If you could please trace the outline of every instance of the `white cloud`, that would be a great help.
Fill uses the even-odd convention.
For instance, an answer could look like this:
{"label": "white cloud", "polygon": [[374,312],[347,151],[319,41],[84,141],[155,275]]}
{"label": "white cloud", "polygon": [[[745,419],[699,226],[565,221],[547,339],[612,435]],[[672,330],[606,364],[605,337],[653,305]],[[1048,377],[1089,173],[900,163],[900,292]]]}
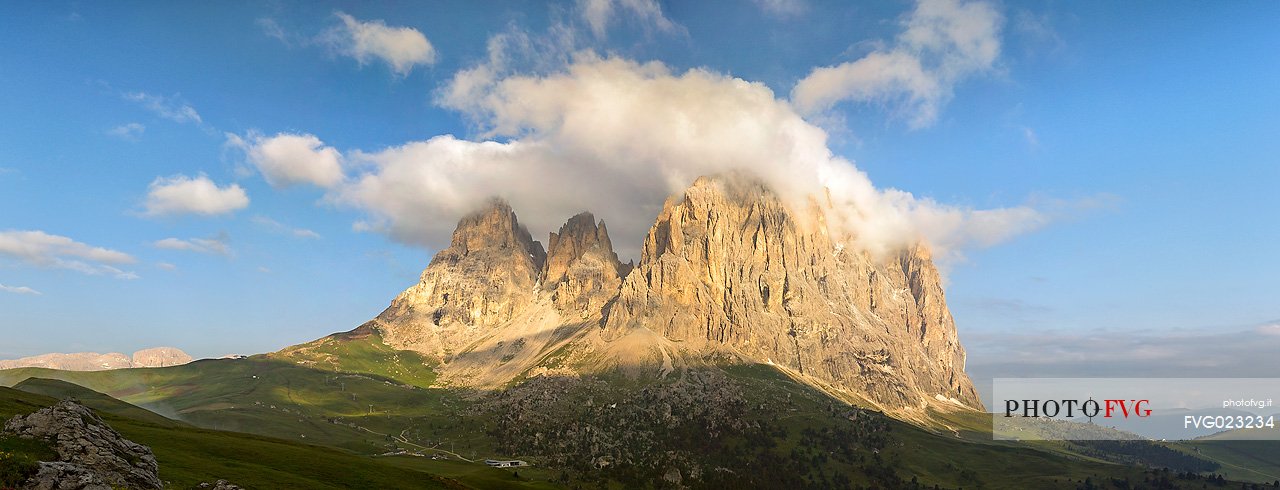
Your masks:
{"label": "white cloud", "polygon": [[151,216],[186,214],[215,215],[228,213],[247,207],[250,201],[244,190],[235,183],[221,188],[206,176],[202,174],[195,177],[180,175],[169,177],[158,177],[150,185],[144,207],[144,215]]}
{"label": "white cloud", "polygon": [[298,184],[312,184],[323,187],[331,187],[339,183],[343,178],[340,152],[326,145],[314,135],[280,133],[268,138],[253,132],[243,138],[233,134],[227,134],[227,144],[240,149],[245,152],[248,161],[256,167],[270,185],[278,188]]}
{"label": "white cloud", "polygon": [[137,141],[145,131],[145,126],[139,123],[134,122],[118,126],[107,131],[107,134],[127,141]]}
{"label": "white cloud", "polygon": [[345,13],[337,12],[342,25],[330,32],[326,40],[341,53],[353,57],[363,65],[374,58],[380,59],[390,65],[394,72],[401,76],[406,75],[417,65],[430,65],[435,63],[436,51],[428,39],[418,30],[407,27],[389,27],[382,20],[361,21]]}
{"label": "white cloud", "polygon": [[291,235],[298,238],[317,239],[321,238],[321,235],[314,231],[309,229],[292,227],[284,224],[265,216],[258,215],[253,217],[250,221],[274,233]]}
{"label": "white cloud", "polygon": [[36,295],[41,295],[42,293],[29,287],[23,286],[8,286],[0,283],[0,291],[17,294]]}
{"label": "white cloud", "polygon": [[815,69],[794,86],[791,98],[798,109],[807,114],[815,114],[829,109],[841,101],[900,103],[902,112],[912,127],[925,127],[935,122],[940,108],[951,96],[953,86],[968,77],[993,70],[1001,50],[1000,33],[1004,18],[992,4],[982,1],[940,0],[920,0],[903,23],[904,29],[891,47],[877,50],[855,61]]}
{"label": "white cloud", "polygon": [[578,53],[575,61],[562,70],[544,75],[507,75],[462,90],[455,85],[468,82],[462,77],[441,92],[441,104],[462,111],[481,124],[487,137],[509,138],[505,142],[460,140],[448,134],[375,152],[352,152],[347,158],[368,163],[364,171],[330,193],[331,200],[367,210],[372,218],[359,227],[383,231],[402,241],[437,246],[445,242],[457,218],[494,194],[506,198],[535,233],[554,229],[566,217],[587,208],[608,221],[624,254],[636,252],[626,244],[639,244],[666,196],[684,189],[698,176],[744,171],[757,175],[793,205],[802,206],[826,188],[831,192],[830,226],[864,248],[881,253],[925,238],[943,255],[962,247],[991,245],[1042,225],[1047,219],[1032,207],[980,210],[949,206],[893,189],[878,190],[854,164],[831,153],[824,130],[808,122],[766,86],[700,69],[675,74],[661,62],[643,63]]}
{"label": "white cloud", "polygon": [[0,232],[0,257],[5,257],[36,266],[72,270],[91,275],[109,275],[122,279],[134,279],[138,277],[135,273],[122,270],[114,266],[133,263],[137,260],[128,254],[110,249],[92,246],[64,236],[54,235],[37,230],[8,230]]}
{"label": "white cloud", "polygon": [[174,264],[165,262],[157,262],[155,266],[161,269],[168,271],[172,271],[177,270],[178,267]]}
{"label": "white cloud", "polygon": [[578,0],[578,9],[582,19],[597,38],[604,38],[608,27],[616,18],[623,17],[638,23],[648,28],[655,28],[660,31],[669,32],[677,29],[677,25],[665,17],[659,3],[655,0]]}
{"label": "white cloud", "polygon": [[202,118],[194,108],[188,104],[179,96],[168,97],[140,92],[132,92],[123,94],[124,99],[138,103],[148,110],[161,117],[179,123],[189,123],[202,124]]}
{"label": "white cloud", "polygon": [[1264,335],[1273,336],[1280,336],[1280,321],[1276,321],[1270,323],[1264,324],[1256,327],[1255,331],[1260,334]]}
{"label": "white cloud", "polygon": [[189,251],[193,252],[226,256],[232,256],[232,251],[228,245],[229,237],[224,233],[211,238],[194,238],[185,240],[176,238],[167,238],[156,241],[153,245],[157,248],[171,250]]}
{"label": "white cloud", "polygon": [[764,12],[778,17],[787,18],[793,18],[805,13],[808,9],[807,3],[803,0],[753,0],[756,5]]}

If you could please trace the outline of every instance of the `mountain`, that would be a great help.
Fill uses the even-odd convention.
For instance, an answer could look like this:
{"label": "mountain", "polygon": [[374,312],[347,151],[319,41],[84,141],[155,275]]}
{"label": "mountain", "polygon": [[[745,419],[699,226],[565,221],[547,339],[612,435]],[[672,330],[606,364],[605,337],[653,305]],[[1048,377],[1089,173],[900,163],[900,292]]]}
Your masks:
{"label": "mountain", "polygon": [[[1251,454],[1275,454],[1275,444],[1239,449],[1237,441],[1207,441],[1196,445],[1137,442],[1122,446],[992,440],[992,417],[981,409],[964,368],[964,355],[927,247],[913,246],[881,255],[855,250],[856,237],[826,230],[821,201],[797,210],[751,178],[701,178],[662,207],[635,263],[622,264],[605,224],[586,211],[571,217],[543,243],[535,241],[506,202],[494,200],[460,221],[450,243],[384,312],[357,328],[270,353],[169,367],[82,372],[29,367],[0,370],[0,383],[46,394],[76,395],[101,412],[133,418],[142,409],[181,422],[111,422],[127,437],[154,448],[162,478],[187,485],[222,478],[252,487],[779,487],[883,487],[959,487],[1077,489],[1091,480],[1117,487],[1164,478],[1159,487],[1203,487],[1204,475],[1173,481],[1152,466],[1200,473],[1211,467],[1249,481],[1271,481],[1263,474],[1238,469],[1259,464]],[[503,470],[485,466],[484,459],[521,459],[531,466]],[[0,417],[5,416],[5,392],[0,388]]]}
{"label": "mountain", "polygon": [[91,352],[71,353],[52,353],[11,360],[0,360],[0,369],[10,369],[24,367],[37,367],[73,371],[92,371],[131,368],[165,367],[186,364],[194,359],[180,349],[169,347],[157,347],[140,350],[129,356],[119,353],[111,353],[103,354]]}
{"label": "mountain", "polygon": [[664,377],[689,367],[722,364],[770,364],[809,384],[909,418],[918,418],[927,406],[980,409],[982,405],[964,369],[965,356],[927,247],[921,243],[882,258],[846,245],[853,239],[827,230],[821,205],[795,211],[759,181],[734,176],[698,179],[684,194],[668,199],[647,236],[637,265],[620,263],[604,223],[585,212],[574,216],[549,237],[547,250],[534,240],[508,204],[498,199],[460,221],[449,246],[436,255],[415,284],[399,295],[383,313],[360,328],[378,332],[391,347],[427,354],[439,362],[441,381],[452,386],[491,388],[536,375],[575,375],[620,370],[636,376]]}
{"label": "mountain", "polygon": [[689,351],[708,356],[715,352],[733,352],[748,361],[776,364],[810,379],[861,395],[886,411],[899,412],[921,408],[936,399],[981,409],[975,389],[963,370],[965,355],[944,298],[940,278],[923,243],[879,259],[845,245],[850,237],[833,236],[823,225],[822,209],[816,205],[799,216],[760,183],[748,180],[699,178],[681,197],[668,200],[646,238],[637,270],[628,277],[605,324],[605,339],[616,339],[649,330]]}
{"label": "mountain", "polygon": [[[822,202],[798,210],[750,178],[704,178],[666,202],[645,239],[637,263],[621,263],[605,224],[586,212],[572,217],[543,243],[535,241],[508,204],[496,199],[460,221],[449,246],[436,254],[417,282],[395,298],[384,312],[355,329],[267,354],[202,361],[167,368],[77,372],[32,368],[0,370],[0,383],[49,394],[83,393],[68,382],[183,422],[171,427],[117,425],[123,435],[154,448],[164,480],[177,473],[184,484],[221,478],[260,488],[325,488],[316,479],[343,477],[328,486],[429,487],[438,483],[480,488],[1079,488],[1087,482],[1115,482],[1106,489],[1169,476],[1147,468],[1200,472],[1218,466],[1182,444],[1138,442],[1123,446],[992,440],[992,416],[979,410],[938,276],[926,247],[917,245],[881,255],[855,250],[856,238],[825,230]],[[1229,466],[1276,448],[1240,448],[1231,443],[1195,447],[1224,461],[1219,470],[1252,482],[1266,477]],[[200,443],[207,436],[231,444],[233,433],[206,429],[234,431],[272,440],[254,452]],[[82,394],[87,406],[124,413],[125,406]],[[484,460],[525,460],[530,466],[507,470],[486,467]],[[1194,475],[1159,488],[1201,488],[1207,478]],[[217,472],[203,460],[216,455]]]}

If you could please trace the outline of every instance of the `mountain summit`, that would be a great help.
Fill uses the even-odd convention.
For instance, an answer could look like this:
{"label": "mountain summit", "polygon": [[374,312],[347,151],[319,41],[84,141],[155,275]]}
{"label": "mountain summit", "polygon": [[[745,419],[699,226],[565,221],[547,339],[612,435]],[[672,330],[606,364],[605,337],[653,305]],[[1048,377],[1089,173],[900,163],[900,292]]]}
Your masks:
{"label": "mountain summit", "polygon": [[377,330],[392,347],[420,352],[438,360],[442,383],[460,386],[497,387],[523,376],[576,375],[610,370],[664,377],[683,369],[725,363],[768,364],[820,389],[909,417],[930,406],[981,408],[981,403],[964,369],[965,355],[927,247],[921,244],[881,257],[846,246],[854,237],[833,235],[826,226],[822,205],[794,210],[757,180],[735,177],[699,178],[689,189],[667,201],[646,238],[637,265],[622,264],[614,251],[604,222],[585,212],[574,216],[549,237],[547,251],[529,235],[507,203],[494,199],[483,209],[462,219],[448,248],[440,251],[423,273],[420,282],[399,295],[387,310],[361,328]]}

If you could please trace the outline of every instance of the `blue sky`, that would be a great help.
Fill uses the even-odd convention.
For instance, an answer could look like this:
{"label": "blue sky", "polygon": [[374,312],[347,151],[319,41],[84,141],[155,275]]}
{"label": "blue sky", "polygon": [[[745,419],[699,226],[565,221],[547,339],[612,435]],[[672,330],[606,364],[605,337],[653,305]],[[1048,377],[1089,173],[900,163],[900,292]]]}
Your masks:
{"label": "blue sky", "polygon": [[[625,256],[678,176],[712,167],[684,166],[672,156],[706,156],[766,130],[765,155],[783,145],[831,150],[820,165],[856,165],[876,188],[911,192],[903,226],[936,239],[944,251],[948,297],[976,377],[1039,372],[1069,375],[1086,363],[1129,369],[1106,359],[1158,343],[1145,359],[1171,376],[1187,376],[1186,357],[1210,352],[1227,359],[1246,356],[1243,338],[1279,343],[1280,143],[1280,6],[1273,2],[1199,3],[1044,2],[1036,4],[928,1],[851,6],[843,2],[764,0],[757,2],[533,2],[410,4],[323,3],[6,3],[0,6],[0,231],[0,358],[56,351],[124,351],[169,344],[199,356],[262,352],[352,328],[375,315],[420,272],[460,211],[483,189],[514,192],[516,210],[540,240],[574,206],[589,207],[609,223]],[[693,123],[713,125],[742,110],[761,111],[764,127],[691,144],[658,117],[583,132],[563,121],[593,120],[587,96],[613,93],[655,113],[692,111]],[[548,188],[545,207],[534,190],[509,187],[527,174],[503,171],[497,152],[535,161],[526,171],[615,180],[599,196]],[[1246,357],[1210,366],[1232,375],[1272,375],[1273,360]],[[645,161],[628,142],[651,140],[657,156]],[[743,166],[768,173],[776,169],[765,159]],[[460,91],[465,80],[479,80],[478,92]],[[929,37],[939,32],[960,36],[955,43]],[[413,178],[443,186],[425,191]]]}

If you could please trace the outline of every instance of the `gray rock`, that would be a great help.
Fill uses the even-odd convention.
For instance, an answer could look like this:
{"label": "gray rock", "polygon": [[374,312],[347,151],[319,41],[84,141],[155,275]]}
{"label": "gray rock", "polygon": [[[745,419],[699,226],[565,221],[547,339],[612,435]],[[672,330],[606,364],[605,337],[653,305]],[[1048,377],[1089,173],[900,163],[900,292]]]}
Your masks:
{"label": "gray rock", "polygon": [[[158,476],[158,464],[150,448],[126,439],[102,420],[97,414],[72,398],[26,416],[15,416],[5,424],[4,432],[19,437],[44,440],[58,453],[60,463],[67,463],[84,469],[110,485],[131,488],[162,488],[162,482]],[[68,475],[82,473],[68,473],[72,469],[64,464],[50,467]],[[95,488],[68,486],[46,486],[37,488]],[[41,472],[46,470],[43,462]]]}
{"label": "gray rock", "polygon": [[244,490],[243,487],[233,484],[225,480],[218,480],[212,483],[206,482],[202,483],[197,486],[198,489],[221,490]]}
{"label": "gray rock", "polygon": [[95,473],[84,467],[73,463],[63,462],[40,462],[39,472],[25,483],[22,488],[26,490],[111,490],[111,486]]}

